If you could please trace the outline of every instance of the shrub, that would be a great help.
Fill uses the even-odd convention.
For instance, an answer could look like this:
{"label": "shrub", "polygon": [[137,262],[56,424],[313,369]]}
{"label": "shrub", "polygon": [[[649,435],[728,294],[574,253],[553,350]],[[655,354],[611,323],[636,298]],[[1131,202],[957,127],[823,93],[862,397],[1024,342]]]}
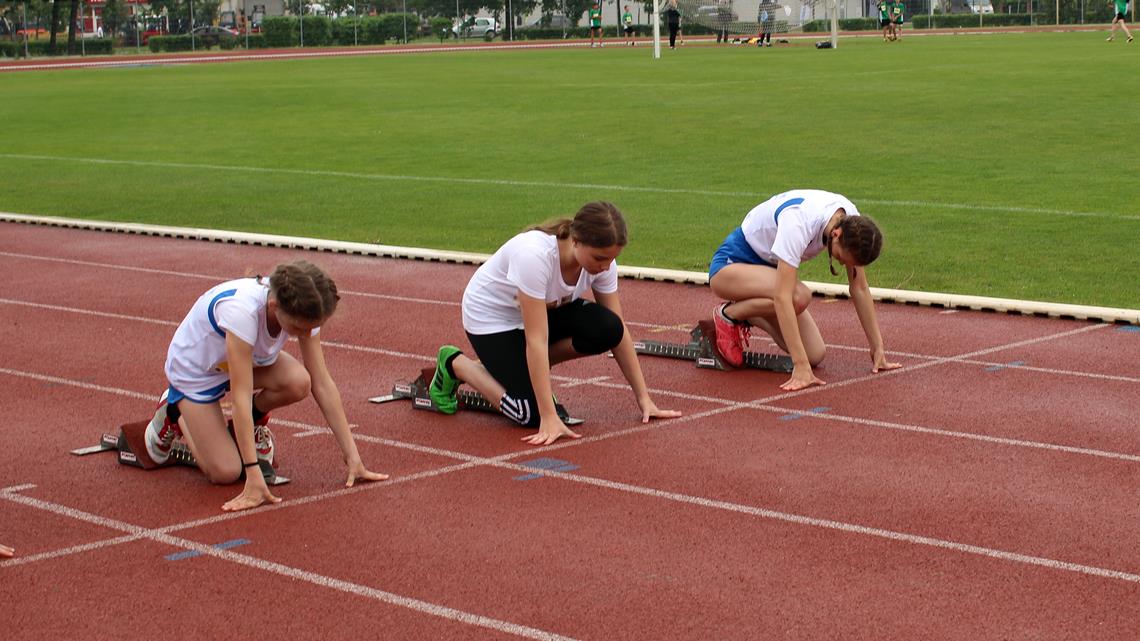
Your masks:
{"label": "shrub", "polygon": [[431,32],[440,39],[441,43],[445,41],[449,36],[452,25],[452,21],[450,19],[443,17],[433,17],[430,21]]}

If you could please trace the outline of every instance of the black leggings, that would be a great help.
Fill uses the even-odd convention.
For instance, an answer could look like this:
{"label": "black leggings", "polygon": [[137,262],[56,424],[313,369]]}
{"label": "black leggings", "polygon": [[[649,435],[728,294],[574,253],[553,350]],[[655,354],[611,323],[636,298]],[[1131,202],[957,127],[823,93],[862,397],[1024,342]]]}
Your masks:
{"label": "black leggings", "polygon": [[[519,424],[528,427],[538,427],[541,421],[526,359],[526,343],[524,330],[518,329],[499,333],[483,335],[466,334],[478,358],[494,379],[504,387],[506,392],[501,400],[501,412]],[[604,306],[584,299],[580,299],[547,311],[549,341],[551,345],[569,338],[574,351],[583,355],[598,355],[613,349],[621,342],[625,331],[621,318]]]}
{"label": "black leggings", "polygon": [[670,48],[675,47],[676,38],[680,29],[679,23],[675,24],[670,22],[668,25]]}

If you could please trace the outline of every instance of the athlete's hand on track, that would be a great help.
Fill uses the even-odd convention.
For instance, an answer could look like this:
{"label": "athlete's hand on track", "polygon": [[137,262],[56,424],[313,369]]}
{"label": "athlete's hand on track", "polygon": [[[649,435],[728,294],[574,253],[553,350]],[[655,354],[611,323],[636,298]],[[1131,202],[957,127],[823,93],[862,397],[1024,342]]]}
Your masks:
{"label": "athlete's hand on track", "polygon": [[886,360],[886,356],[884,352],[880,350],[871,354],[873,362],[872,372],[877,373],[880,371],[886,371],[901,368],[903,364],[889,362]]}
{"label": "athlete's hand on track", "polygon": [[537,433],[522,438],[521,440],[533,445],[550,445],[563,436],[567,436],[571,438],[578,438],[582,437],[568,428],[559,417],[555,416],[550,418],[543,418]]}
{"label": "athlete's hand on track", "polygon": [[793,371],[792,376],[789,380],[780,386],[784,391],[794,391],[807,388],[813,385],[825,385],[824,381],[815,376],[810,366],[796,366]]}
{"label": "athlete's hand on track", "polygon": [[14,557],[15,551],[13,548],[0,544],[0,557],[9,558]]}
{"label": "athlete's hand on track", "polygon": [[247,475],[245,487],[241,494],[223,505],[222,509],[227,512],[238,511],[254,508],[266,502],[279,503],[282,499],[273,495],[268,488],[264,479],[259,470],[251,475]]}
{"label": "athlete's hand on track", "polygon": [[660,410],[651,399],[646,399],[639,404],[642,411],[642,423],[648,423],[653,418],[672,418],[679,417],[683,414],[679,411],[673,410]]}
{"label": "athlete's hand on track", "polygon": [[348,464],[348,477],[345,486],[352,487],[356,480],[367,481],[380,481],[388,479],[390,475],[372,472],[366,469],[361,460],[356,461]]}

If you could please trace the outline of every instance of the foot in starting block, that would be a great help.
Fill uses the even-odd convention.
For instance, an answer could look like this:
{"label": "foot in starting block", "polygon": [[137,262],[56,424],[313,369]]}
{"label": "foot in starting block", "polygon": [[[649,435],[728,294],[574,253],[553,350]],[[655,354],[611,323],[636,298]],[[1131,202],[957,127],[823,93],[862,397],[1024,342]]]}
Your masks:
{"label": "foot in starting block", "polygon": [[[369,398],[370,402],[379,404],[398,400],[411,399],[415,408],[439,412],[438,408],[432,400],[428,391],[434,372],[434,368],[424,368],[414,380],[406,384],[399,383],[394,386],[391,394]],[[469,410],[495,413],[499,413],[487,399],[478,393],[470,390],[460,389],[457,394],[458,410]],[[583,424],[583,419],[571,417],[563,405],[556,403],[556,409],[564,424],[571,426]]]}
{"label": "foot in starting block", "polygon": [[[148,420],[122,425],[118,435],[105,433],[101,435],[99,443],[94,446],[72,450],[71,455],[84,456],[104,452],[115,451],[120,464],[128,465],[148,470],[179,465],[197,467],[197,464],[187,445],[181,441],[174,441],[168,461],[162,464],[155,463],[148,455],[145,445],[145,432]],[[278,475],[269,462],[259,459],[258,464],[267,484],[273,486],[282,485],[290,482],[289,478]]]}
{"label": "foot in starting block", "polygon": [[[696,361],[697,367],[724,370],[737,369],[726,362],[715,347],[716,342],[715,329],[711,320],[702,320],[690,332],[691,339],[689,343],[670,343],[659,341],[634,341],[635,352],[640,354]],[[789,373],[793,371],[793,363],[789,356],[745,351],[742,368],[757,369],[776,372]]]}

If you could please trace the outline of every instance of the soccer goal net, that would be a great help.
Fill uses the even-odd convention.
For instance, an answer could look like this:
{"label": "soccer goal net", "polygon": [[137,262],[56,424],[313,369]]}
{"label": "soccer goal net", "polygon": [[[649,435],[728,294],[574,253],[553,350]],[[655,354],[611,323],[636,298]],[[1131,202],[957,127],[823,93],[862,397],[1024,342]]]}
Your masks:
{"label": "soccer goal net", "polygon": [[[833,47],[837,45],[837,13],[835,0],[674,0],[658,0],[657,5],[659,19],[654,26],[655,52],[659,51],[662,39],[668,40],[669,34],[670,12],[674,10],[679,14],[680,38],[683,45],[684,38],[698,36],[705,40],[715,36],[715,42],[752,45],[769,43],[774,38],[778,41],[781,35],[793,33],[818,33],[822,40],[827,38]],[[757,42],[764,37],[765,43]]]}

